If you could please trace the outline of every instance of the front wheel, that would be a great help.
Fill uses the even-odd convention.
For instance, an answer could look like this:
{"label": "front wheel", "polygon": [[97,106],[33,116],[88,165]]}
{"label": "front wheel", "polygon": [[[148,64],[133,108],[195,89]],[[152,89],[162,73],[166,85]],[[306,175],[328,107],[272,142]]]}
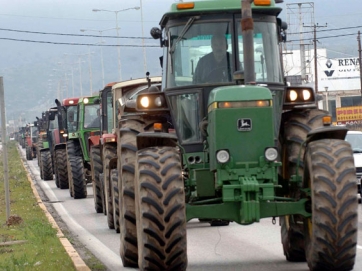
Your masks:
{"label": "front wheel", "polygon": [[71,180],[71,194],[74,198],[75,199],[79,199],[86,198],[87,196],[87,191],[85,177],[84,172],[83,161],[82,157],[76,156],[71,156],[69,159],[69,170],[71,173],[70,175],[72,179]]}
{"label": "front wheel", "polygon": [[102,187],[100,179],[100,174],[103,171],[102,164],[100,148],[99,146],[92,146],[90,149],[91,164],[92,172],[91,170],[92,176],[92,184],[93,188],[94,200],[95,209],[97,213],[103,213],[103,206],[104,196]]}
{"label": "front wheel", "polygon": [[357,213],[358,203],[356,189],[356,176],[353,158],[353,153],[350,144],[344,140],[330,139],[325,139],[311,142],[307,147],[304,163],[305,167],[303,179],[303,186],[310,191],[310,201],[307,207],[312,214],[310,218],[304,220],[305,249],[308,265],[311,270],[352,270],[355,262],[356,252],[358,226]]}
{"label": "front wheel", "polygon": [[180,156],[176,148],[170,147],[153,147],[138,151],[136,157],[135,182],[136,224],[137,228],[138,252],[139,258],[138,262],[140,270],[186,270],[187,264],[186,225],[185,201],[184,184],[182,176]]}
{"label": "front wheel", "polygon": [[53,176],[52,163],[50,150],[45,150],[40,153],[41,165],[40,171],[41,170],[43,180],[53,180]]}
{"label": "front wheel", "polygon": [[69,188],[68,171],[67,162],[66,149],[59,149],[55,151],[56,169],[57,180],[59,184],[59,188],[62,189],[67,189]]}

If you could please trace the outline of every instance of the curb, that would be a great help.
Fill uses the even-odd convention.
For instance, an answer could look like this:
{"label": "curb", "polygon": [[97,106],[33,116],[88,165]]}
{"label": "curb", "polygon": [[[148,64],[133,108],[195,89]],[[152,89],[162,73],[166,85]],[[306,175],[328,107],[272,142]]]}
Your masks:
{"label": "curb", "polygon": [[33,193],[36,198],[37,202],[39,206],[44,212],[49,221],[53,228],[57,229],[57,236],[67,253],[70,257],[73,262],[75,268],[79,271],[91,271],[91,270],[85,263],[82,259],[69,241],[64,235],[54,219],[51,215],[42,201],[35,186],[31,177],[26,167],[25,166],[23,158],[20,152],[20,155],[23,167],[25,169],[27,176],[28,181],[30,182]]}

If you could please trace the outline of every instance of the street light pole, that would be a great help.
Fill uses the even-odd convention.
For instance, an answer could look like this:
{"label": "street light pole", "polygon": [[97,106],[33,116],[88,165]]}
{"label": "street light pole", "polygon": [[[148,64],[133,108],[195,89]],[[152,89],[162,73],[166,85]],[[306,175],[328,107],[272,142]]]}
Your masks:
{"label": "street light pole", "polygon": [[143,13],[142,0],[140,0],[141,17],[141,21],[142,35],[142,41],[143,55],[144,69],[144,73],[148,72],[147,71],[147,66],[146,53],[145,49],[144,32],[144,28],[143,17]]}
{"label": "street light pole", "polygon": [[329,103],[328,98],[328,86],[325,86],[325,90],[326,100],[325,99],[326,105],[326,111],[330,112],[329,111],[329,108],[328,101]]}
{"label": "street light pole", "polygon": [[138,10],[141,8],[139,7],[135,7],[131,8],[128,8],[120,10],[115,11],[100,9],[93,9],[93,12],[97,12],[102,11],[107,12],[111,12],[115,13],[116,19],[116,25],[117,41],[118,39],[117,45],[118,63],[119,76],[119,80],[122,81],[121,65],[121,61],[120,44],[119,35],[118,18],[118,13],[124,11],[133,9]]}
{"label": "street light pole", "polygon": [[100,44],[101,44],[100,48],[101,60],[102,78],[102,89],[105,85],[104,76],[104,67],[103,52],[103,48],[102,44],[104,43],[103,40],[103,34],[102,34],[104,31],[113,30],[116,28],[110,28],[109,29],[99,30],[87,29],[83,29],[79,30],[82,32],[91,31],[95,32],[99,32],[101,39]]}
{"label": "street light pole", "polygon": [[79,69],[80,83],[80,89],[81,97],[83,97],[82,86],[82,78],[81,73],[82,75],[81,68],[81,57],[79,54],[78,58],[79,64]]}
{"label": "street light pole", "polygon": [[91,60],[91,51],[89,45],[88,47],[88,52],[89,50],[88,56],[89,66],[90,82],[90,94],[92,97],[92,75]]}

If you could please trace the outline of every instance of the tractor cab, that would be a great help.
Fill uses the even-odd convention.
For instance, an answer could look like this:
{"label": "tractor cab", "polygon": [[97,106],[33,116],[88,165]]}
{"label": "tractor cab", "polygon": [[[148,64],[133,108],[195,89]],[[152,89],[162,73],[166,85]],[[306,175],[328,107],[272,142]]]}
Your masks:
{"label": "tractor cab", "polygon": [[[248,50],[247,54],[254,54],[255,82],[245,82],[255,84],[261,84],[269,87],[272,91],[275,105],[281,105],[284,93],[284,82],[279,50],[279,44],[281,29],[281,21],[275,17],[281,12],[281,8],[274,5],[265,7],[253,6],[254,31],[253,38],[254,50],[249,48],[244,49],[241,22],[240,1],[228,1],[222,5],[224,10],[220,10],[218,1],[207,1],[205,2],[196,2],[191,5],[187,3],[179,3],[172,6],[171,11],[164,15],[160,23],[161,29],[154,28],[151,33],[154,38],[159,38],[167,53],[164,53],[162,65],[164,70],[164,74],[162,82],[164,90],[169,99],[172,117],[180,141],[186,151],[202,151],[204,138],[198,126],[207,115],[210,110],[209,98],[211,91],[222,88],[229,88],[236,85],[235,74],[239,78],[238,83],[245,83],[243,77],[246,59],[243,54],[244,50]],[[240,87],[233,92],[244,91]],[[281,111],[281,106],[277,110]]]}

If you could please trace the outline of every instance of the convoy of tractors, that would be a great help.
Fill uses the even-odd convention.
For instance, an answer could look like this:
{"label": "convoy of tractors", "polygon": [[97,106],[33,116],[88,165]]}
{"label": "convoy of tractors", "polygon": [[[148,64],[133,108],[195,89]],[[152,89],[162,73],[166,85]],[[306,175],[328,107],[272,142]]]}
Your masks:
{"label": "convoy of tractors", "polygon": [[[344,140],[347,132],[345,127],[333,126],[328,112],[318,109],[316,94],[312,88],[287,86],[283,74],[279,45],[285,38],[286,25],[277,17],[281,10],[278,4],[283,0],[207,0],[174,3],[160,21],[160,28],[152,28],[151,34],[165,50],[161,59],[163,72],[162,78],[147,75],[143,78],[107,84],[98,94],[88,97],[67,98],[48,109],[33,124],[21,128],[19,141],[26,150],[27,160],[37,158],[42,180],[55,180],[57,188],[69,190],[70,197],[81,199],[87,197],[87,185],[92,184],[95,211],[107,216],[107,226],[120,234],[120,256],[125,267],[137,267],[143,270],[187,270],[187,221],[195,218],[213,225],[227,225],[231,222],[248,225],[267,217],[279,220],[282,244],[286,260],[294,262],[306,261],[310,270],[352,270],[355,262],[357,238],[357,189],[356,174],[351,146]],[[213,50],[213,36],[221,35],[226,39],[227,65],[211,65],[200,67],[202,57]],[[205,81],[196,81],[195,74],[202,74]]]}

